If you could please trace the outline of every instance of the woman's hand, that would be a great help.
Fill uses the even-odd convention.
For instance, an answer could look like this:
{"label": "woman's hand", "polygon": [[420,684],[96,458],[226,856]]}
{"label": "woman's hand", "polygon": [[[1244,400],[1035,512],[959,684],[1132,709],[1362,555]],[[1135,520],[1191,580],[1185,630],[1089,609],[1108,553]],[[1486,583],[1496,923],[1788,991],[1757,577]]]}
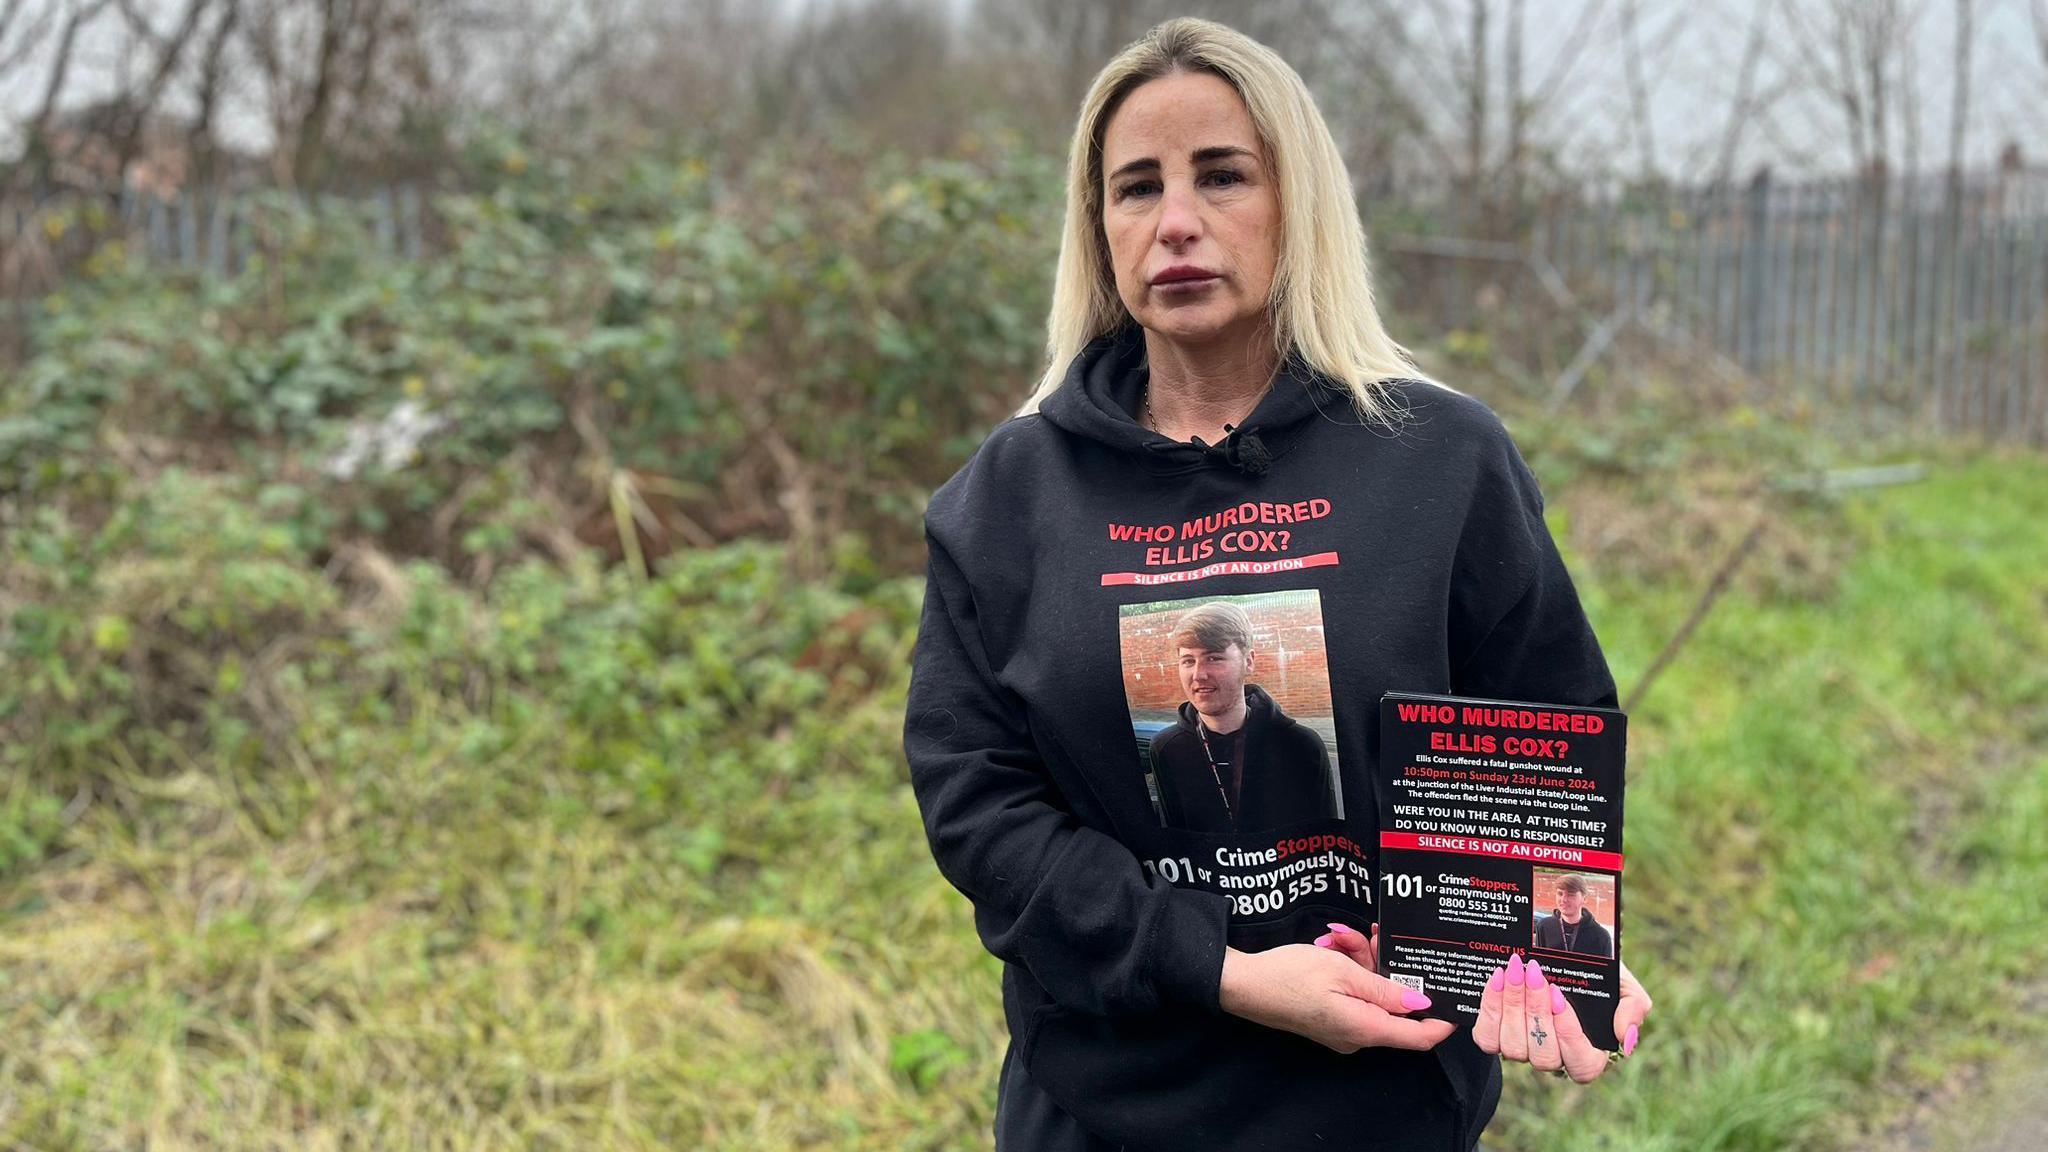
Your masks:
{"label": "woman's hand", "polygon": [[[1543,1071],[1562,1071],[1578,1083],[1588,1083],[1602,1075],[1611,1061],[1608,1053],[1590,1044],[1572,1006],[1557,986],[1548,982],[1536,961],[1524,964],[1518,954],[1489,978],[1473,1030],[1474,1041],[1483,1051],[1499,1054],[1503,1060],[1521,1061]],[[1614,1029],[1620,1039],[1623,1057],[1634,1052],[1641,1023],[1653,1006],[1649,996],[1624,964],[1620,969],[1621,996],[1615,1012]]]}
{"label": "woman's hand", "polygon": [[1253,953],[1227,948],[1218,998],[1224,1010],[1253,1022],[1301,1035],[1343,1054],[1373,1046],[1423,1050],[1432,1048],[1455,1030],[1448,1021],[1406,1019],[1403,1014],[1429,1006],[1428,998],[1361,967],[1350,958],[1308,945],[1293,944]]}

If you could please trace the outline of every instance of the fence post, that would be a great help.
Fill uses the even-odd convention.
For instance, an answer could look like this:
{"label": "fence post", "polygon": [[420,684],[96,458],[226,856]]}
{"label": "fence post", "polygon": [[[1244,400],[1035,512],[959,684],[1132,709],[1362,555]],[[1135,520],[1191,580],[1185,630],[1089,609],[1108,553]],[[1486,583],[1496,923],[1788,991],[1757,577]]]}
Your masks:
{"label": "fence post", "polygon": [[212,199],[212,210],[209,226],[207,264],[209,273],[216,278],[225,278],[227,269],[227,231],[229,224],[230,197],[215,189]]}
{"label": "fence post", "polygon": [[402,188],[400,202],[403,226],[402,231],[405,244],[405,255],[409,260],[418,261],[421,257],[423,244],[422,229],[421,196],[417,184],[409,182]]}
{"label": "fence post", "polygon": [[376,241],[379,253],[388,256],[397,252],[397,227],[395,197],[391,186],[387,184],[376,193],[372,203]]}
{"label": "fence post", "polygon": [[1760,166],[1750,182],[1745,199],[1745,219],[1741,237],[1738,278],[1739,290],[1736,324],[1738,360],[1749,373],[1756,374],[1760,369],[1766,242],[1769,218],[1770,173],[1768,166]]}
{"label": "fence post", "polygon": [[179,264],[184,267],[196,267],[200,262],[198,238],[198,202],[196,196],[182,190],[174,202],[178,215]]}

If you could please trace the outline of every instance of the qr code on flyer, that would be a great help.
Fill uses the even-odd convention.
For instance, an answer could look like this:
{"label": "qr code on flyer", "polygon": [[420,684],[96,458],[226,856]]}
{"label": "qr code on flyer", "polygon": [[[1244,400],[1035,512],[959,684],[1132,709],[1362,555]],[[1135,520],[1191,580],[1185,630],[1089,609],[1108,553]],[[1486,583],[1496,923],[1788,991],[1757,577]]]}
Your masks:
{"label": "qr code on flyer", "polygon": [[1403,986],[1419,993],[1426,993],[1423,977],[1419,974],[1393,974],[1390,979]]}

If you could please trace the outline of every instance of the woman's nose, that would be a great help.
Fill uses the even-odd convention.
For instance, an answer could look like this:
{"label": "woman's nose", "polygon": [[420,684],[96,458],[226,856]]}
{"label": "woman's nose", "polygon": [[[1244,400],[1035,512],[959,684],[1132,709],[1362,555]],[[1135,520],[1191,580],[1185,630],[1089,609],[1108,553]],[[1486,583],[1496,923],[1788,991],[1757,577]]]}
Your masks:
{"label": "woman's nose", "polygon": [[1158,226],[1158,238],[1171,247],[1180,247],[1200,236],[1202,225],[1194,189],[1188,185],[1171,185],[1162,193],[1161,214]]}

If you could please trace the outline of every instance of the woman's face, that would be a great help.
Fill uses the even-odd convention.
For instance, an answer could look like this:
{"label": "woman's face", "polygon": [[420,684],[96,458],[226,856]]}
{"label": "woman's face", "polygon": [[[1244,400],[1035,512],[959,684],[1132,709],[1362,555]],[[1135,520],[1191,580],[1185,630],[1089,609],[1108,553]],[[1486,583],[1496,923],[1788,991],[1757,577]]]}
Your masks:
{"label": "woman's face", "polygon": [[1227,338],[1250,339],[1263,328],[1277,262],[1280,209],[1277,187],[1247,108],[1228,82],[1209,73],[1177,73],[1146,82],[1128,94],[1106,125],[1103,148],[1103,225],[1119,295],[1130,313],[1147,330],[1178,341],[1203,345]]}

